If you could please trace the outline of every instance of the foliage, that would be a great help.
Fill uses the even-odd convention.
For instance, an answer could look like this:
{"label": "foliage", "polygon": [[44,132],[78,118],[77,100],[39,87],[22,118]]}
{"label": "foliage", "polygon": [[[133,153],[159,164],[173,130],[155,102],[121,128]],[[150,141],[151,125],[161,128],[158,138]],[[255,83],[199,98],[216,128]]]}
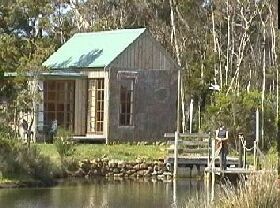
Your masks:
{"label": "foliage", "polygon": [[239,181],[237,185],[232,185],[229,181],[218,187],[221,187],[215,193],[215,197],[213,202],[208,207],[207,204],[206,195],[201,198],[193,199],[186,202],[186,207],[191,207],[196,208],[200,207],[227,208],[241,208],[270,207],[278,207],[280,202],[280,198],[279,197],[280,193],[279,184],[277,184],[277,173],[270,170],[265,170],[261,173],[255,174],[250,175],[248,179],[245,180],[244,178]]}
{"label": "foliage", "polygon": [[76,149],[74,146],[74,143],[75,142],[71,141],[71,132],[68,131],[64,129],[60,128],[58,130],[57,136],[55,139],[54,143],[57,151],[60,157],[61,165],[62,168],[63,166],[65,157],[70,156],[71,156],[75,153]]}
{"label": "foliage", "polygon": [[[255,139],[255,131],[256,119],[255,114],[257,109],[261,110],[260,109],[261,92],[256,91],[250,92],[242,92],[238,95],[233,94],[226,95],[226,93],[222,92],[212,95],[213,103],[208,106],[205,111],[203,120],[208,121],[203,123],[203,130],[217,129],[219,125],[224,124],[229,130],[232,138],[239,132],[243,133],[246,139],[251,140],[251,141]],[[271,143],[267,143],[267,147],[271,145],[274,140],[275,142],[277,131],[276,124],[274,114],[274,108],[270,98],[267,95],[267,99],[265,101],[265,133],[267,140]]]}
{"label": "foliage", "polygon": [[[264,115],[265,139],[268,147],[275,134],[275,121],[276,117],[277,101],[277,77],[279,64],[276,54],[279,54],[280,47],[276,43],[279,39],[279,31],[275,30],[276,26],[276,10],[275,1],[267,0],[256,1],[246,0],[241,1],[237,0],[226,1],[216,0],[209,1],[199,0],[151,0],[147,1],[133,0],[112,1],[98,0],[68,1],[44,0],[40,1],[18,0],[3,0],[0,7],[0,74],[4,71],[23,73],[30,70],[36,74],[45,69],[41,67],[41,63],[62,44],[77,32],[86,32],[124,28],[130,28],[147,27],[155,38],[181,63],[185,102],[185,110],[188,111],[188,104],[191,98],[201,105],[203,129],[214,129],[219,122],[225,122],[235,135],[236,131],[242,131],[252,138],[253,113],[258,106],[261,111],[262,104],[258,101],[265,100]],[[0,97],[7,96],[13,101],[27,89],[24,76],[19,79],[11,79],[0,86]],[[223,92],[214,95],[209,90],[210,84],[219,84]],[[21,102],[12,104],[7,117],[9,121],[13,121],[12,114],[14,108],[21,106]],[[199,113],[195,105],[195,114]],[[30,105],[30,101],[25,103]]]}
{"label": "foliage", "polygon": [[0,140],[0,166],[2,174],[4,178],[8,178],[12,176],[18,176],[16,177],[23,176],[28,177],[39,180],[46,183],[50,182],[52,177],[51,174],[51,163],[48,157],[41,155],[36,147],[29,148],[28,150],[27,146],[22,143],[18,140],[6,133],[5,134],[2,130]]}
{"label": "foliage", "polygon": [[[118,144],[111,145],[99,144],[77,144],[75,147],[76,151],[74,153],[71,157],[78,160],[88,159],[92,159],[101,158],[105,156],[110,159],[122,160],[127,161],[133,161],[140,158],[147,161],[151,161],[159,159],[163,159],[167,155],[166,146],[152,145],[140,145]],[[53,162],[57,164],[60,162],[60,157],[56,150],[55,146],[51,144],[36,144],[36,145],[44,155],[50,157]]]}
{"label": "foliage", "polygon": [[241,180],[241,181],[236,188],[228,184],[223,189],[223,193],[219,193],[222,195],[216,197],[215,207],[224,207],[222,208],[231,207],[242,207],[246,208],[261,207],[276,207],[279,205],[280,201],[279,195],[280,193],[277,182],[277,174],[275,173],[267,172],[263,171],[265,172],[255,175],[251,175],[247,181]]}

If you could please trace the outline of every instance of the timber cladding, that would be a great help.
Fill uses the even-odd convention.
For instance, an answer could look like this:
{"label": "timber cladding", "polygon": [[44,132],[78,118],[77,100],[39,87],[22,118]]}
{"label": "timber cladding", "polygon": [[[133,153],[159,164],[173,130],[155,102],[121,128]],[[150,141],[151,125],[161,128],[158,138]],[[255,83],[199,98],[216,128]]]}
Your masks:
{"label": "timber cladding", "polygon": [[139,70],[135,79],[134,88],[133,125],[124,126],[120,124],[120,113],[121,101],[120,97],[121,91],[122,79],[118,78],[118,70],[110,69],[110,94],[109,113],[110,115],[108,123],[109,125],[108,140],[112,141],[116,140],[121,141],[126,141],[143,140],[147,141],[156,139],[159,140],[163,139],[164,133],[169,131],[171,132],[175,130],[176,118],[177,81],[177,71],[173,70]]}

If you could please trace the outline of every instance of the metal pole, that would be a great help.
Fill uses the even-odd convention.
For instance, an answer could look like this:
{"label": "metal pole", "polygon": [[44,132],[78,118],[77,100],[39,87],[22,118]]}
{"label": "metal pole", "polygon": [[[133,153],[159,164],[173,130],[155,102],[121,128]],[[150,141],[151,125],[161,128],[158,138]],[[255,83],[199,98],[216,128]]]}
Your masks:
{"label": "metal pole", "polygon": [[174,165],[173,172],[173,176],[175,179],[177,175],[178,161],[178,140],[179,134],[177,130],[175,133],[175,137],[174,152]]}

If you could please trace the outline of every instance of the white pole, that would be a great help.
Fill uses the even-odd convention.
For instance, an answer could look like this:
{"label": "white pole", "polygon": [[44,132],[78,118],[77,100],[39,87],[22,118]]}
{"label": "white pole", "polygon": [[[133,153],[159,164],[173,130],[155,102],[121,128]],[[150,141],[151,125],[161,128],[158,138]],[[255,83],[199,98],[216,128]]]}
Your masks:
{"label": "white pole", "polygon": [[192,126],[193,112],[193,99],[191,99],[190,104],[190,119],[189,128],[191,134],[192,132]]}
{"label": "white pole", "polygon": [[177,175],[178,159],[178,140],[179,134],[177,130],[175,133],[175,137],[174,152],[174,165],[173,172],[173,176],[175,179]]}

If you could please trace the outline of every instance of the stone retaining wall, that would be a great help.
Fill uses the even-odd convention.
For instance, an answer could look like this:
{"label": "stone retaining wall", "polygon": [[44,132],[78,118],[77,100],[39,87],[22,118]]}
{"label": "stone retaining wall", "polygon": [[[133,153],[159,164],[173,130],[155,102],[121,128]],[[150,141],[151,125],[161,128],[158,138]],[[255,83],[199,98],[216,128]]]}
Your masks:
{"label": "stone retaining wall", "polygon": [[86,159],[79,162],[79,169],[73,172],[67,171],[67,175],[71,177],[85,177],[87,178],[99,176],[103,177],[126,178],[155,178],[161,180],[168,180],[172,178],[172,175],[170,165],[166,164],[165,165],[162,161],[146,162],[143,161],[129,162],[106,159],[100,159],[90,160]]}

